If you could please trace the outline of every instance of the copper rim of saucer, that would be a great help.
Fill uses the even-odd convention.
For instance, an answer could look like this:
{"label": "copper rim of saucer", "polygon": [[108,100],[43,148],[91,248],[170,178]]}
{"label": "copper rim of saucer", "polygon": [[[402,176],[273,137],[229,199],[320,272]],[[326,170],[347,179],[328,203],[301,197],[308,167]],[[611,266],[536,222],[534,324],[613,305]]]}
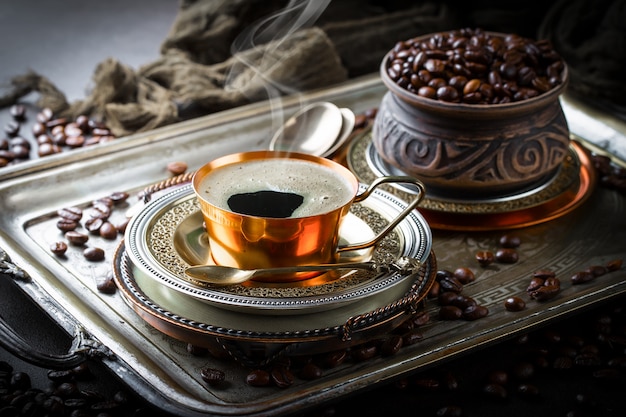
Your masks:
{"label": "copper rim of saucer", "polygon": [[[581,144],[573,140],[570,143],[570,152],[557,173],[534,189],[525,191],[517,195],[479,200],[453,200],[429,194],[427,189],[425,198],[421,202],[419,209],[432,229],[464,231],[478,231],[501,230],[519,228],[540,224],[563,216],[573,211],[585,202],[595,187],[596,174],[589,154]],[[368,183],[381,174],[388,175],[386,171],[391,169],[380,162],[380,158],[371,155],[376,152],[371,139],[370,129],[354,139],[347,154],[346,163],[361,182]],[[404,188],[390,186],[384,189],[400,198],[406,199],[411,190]]]}

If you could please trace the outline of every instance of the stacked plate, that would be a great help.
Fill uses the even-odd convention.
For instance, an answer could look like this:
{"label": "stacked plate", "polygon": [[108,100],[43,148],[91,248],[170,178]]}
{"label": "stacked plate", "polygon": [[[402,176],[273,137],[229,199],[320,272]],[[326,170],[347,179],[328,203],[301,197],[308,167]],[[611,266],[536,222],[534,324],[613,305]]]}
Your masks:
{"label": "stacked plate", "polygon": [[[124,240],[118,248],[114,262],[115,278],[125,300],[147,322],[168,335],[199,346],[210,346],[217,343],[241,359],[257,362],[259,357],[268,359],[287,350],[292,354],[326,351],[353,344],[390,330],[406,319],[428,292],[436,271],[436,261],[432,249],[432,235],[427,222],[416,209],[374,248],[342,254],[340,261],[369,260],[392,262],[401,256],[418,259],[423,265],[416,271],[379,274],[371,271],[333,271],[307,280],[291,283],[248,282],[244,284],[228,286],[199,285],[188,280],[184,272],[188,266],[211,262],[210,249],[198,203],[190,185],[184,185],[165,194],[146,205],[128,224]],[[376,190],[370,198],[353,206],[340,231],[342,243],[361,242],[373,236],[407,206],[405,202],[386,192]]]}

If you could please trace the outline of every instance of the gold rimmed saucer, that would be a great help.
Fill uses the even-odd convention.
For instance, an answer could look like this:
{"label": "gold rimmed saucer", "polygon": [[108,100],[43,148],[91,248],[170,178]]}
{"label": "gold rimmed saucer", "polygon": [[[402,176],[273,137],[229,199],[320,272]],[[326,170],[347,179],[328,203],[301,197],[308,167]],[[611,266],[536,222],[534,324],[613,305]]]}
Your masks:
{"label": "gold rimmed saucer", "polygon": [[[370,271],[354,271],[330,272],[311,279],[290,283],[271,283],[251,281],[241,285],[223,286],[200,285],[189,280],[184,271],[188,266],[210,262],[210,249],[202,221],[197,200],[191,186],[187,185],[172,191],[149,203],[128,224],[125,235],[126,249],[133,263],[156,282],[201,301],[222,308],[260,314],[301,314],[339,307],[387,290],[409,278],[407,273],[378,274]],[[429,226],[419,212],[413,211],[373,249],[349,252],[339,261],[358,260],[373,260],[379,262],[391,262],[403,255],[424,262],[431,252],[432,238]],[[366,201],[353,205],[340,231],[341,241],[348,243],[358,242],[376,234],[381,230],[407,206],[405,202],[384,191],[376,191]]]}
{"label": "gold rimmed saucer", "polygon": [[[563,216],[581,205],[591,193],[595,184],[595,172],[588,154],[582,146],[575,141],[571,141],[570,152],[555,175],[534,187],[512,195],[471,199],[461,199],[433,194],[426,190],[426,195],[420,205],[420,210],[433,229],[468,231],[480,231],[519,228],[542,223]],[[397,174],[401,171],[385,162],[377,153],[372,143],[371,131],[367,130],[353,140],[346,156],[346,163],[361,182],[366,183],[381,175]],[[414,192],[409,187],[399,186],[386,187],[386,190],[404,199]]]}

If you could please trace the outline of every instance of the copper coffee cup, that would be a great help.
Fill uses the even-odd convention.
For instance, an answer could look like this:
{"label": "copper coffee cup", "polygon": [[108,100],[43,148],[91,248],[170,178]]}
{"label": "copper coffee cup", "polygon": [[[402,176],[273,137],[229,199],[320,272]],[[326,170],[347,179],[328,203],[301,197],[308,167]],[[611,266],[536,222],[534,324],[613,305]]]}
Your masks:
{"label": "copper coffee cup", "polygon": [[[254,151],[228,155],[203,165],[193,176],[192,184],[200,205],[208,237],[212,259],[216,264],[248,269],[301,265],[309,265],[337,262],[341,252],[359,250],[374,246],[418,205],[424,195],[424,186],[420,181],[411,177],[397,176],[379,178],[359,195],[359,182],[352,172],[343,166],[326,158],[290,152],[264,151]],[[292,162],[303,161],[312,163],[314,170],[330,171],[333,182],[347,184],[347,188],[334,208],[299,217],[277,217],[243,214],[215,201],[225,201],[225,194],[233,194],[236,184],[227,184],[221,190],[215,191],[212,187],[213,181],[222,167],[239,168],[254,162],[262,162],[275,172],[281,172],[279,176],[290,177],[294,170],[282,172],[284,161]],[[374,238],[368,241],[347,246],[339,246],[341,224],[353,203],[364,201],[381,183],[413,183],[419,190],[414,200]],[[266,281],[286,282],[299,280],[310,277],[310,273],[299,273],[285,276],[281,275],[262,279]],[[255,181],[242,175],[239,181]],[[317,175],[307,176],[312,181]]]}

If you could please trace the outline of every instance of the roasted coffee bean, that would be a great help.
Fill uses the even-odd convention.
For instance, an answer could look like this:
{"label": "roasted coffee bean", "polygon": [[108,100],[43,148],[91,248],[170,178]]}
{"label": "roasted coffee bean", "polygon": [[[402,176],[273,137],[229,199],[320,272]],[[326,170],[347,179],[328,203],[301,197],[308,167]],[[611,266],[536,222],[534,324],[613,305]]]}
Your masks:
{"label": "roasted coffee bean", "polygon": [[521,244],[521,239],[520,237],[515,235],[506,234],[502,236],[501,236],[498,242],[501,248],[516,248],[520,246]]}
{"label": "roasted coffee bean", "polygon": [[180,161],[174,161],[176,162],[171,162],[167,164],[167,170],[173,175],[180,175],[186,172],[188,168],[188,167],[187,163]]}
{"label": "roasted coffee bean", "polygon": [[124,202],[129,198],[129,194],[126,192],[115,192],[111,194],[110,194],[108,198],[115,204],[119,204]]}
{"label": "roasted coffee bean", "polygon": [[445,277],[439,281],[440,289],[445,292],[448,291],[458,293],[462,292],[463,288],[463,284],[455,277]]}
{"label": "roasted coffee bean", "polygon": [[449,291],[445,291],[447,292],[442,292],[438,295],[437,299],[440,306],[444,306],[453,305],[457,299],[459,295],[458,293]]}
{"label": "roasted coffee bean", "polygon": [[36,123],[32,126],[31,130],[34,137],[37,137],[47,132],[47,130],[46,126],[42,123]]}
{"label": "roasted coffee bean", "polygon": [[474,273],[470,268],[464,267],[460,267],[456,269],[455,268],[454,274],[453,272],[455,278],[462,284],[465,285],[475,281],[476,278]]}
{"label": "roasted coffee bean", "polygon": [[328,368],[334,368],[344,363],[348,356],[346,350],[339,350],[337,351],[329,352],[323,355],[322,359],[322,365]]}
{"label": "roasted coffee bean", "polygon": [[471,305],[464,309],[462,313],[462,317],[464,320],[471,321],[477,320],[485,317],[490,313],[487,307],[480,305]]}
{"label": "roasted coffee bean", "polygon": [[54,243],[50,245],[50,248],[51,252],[57,256],[63,256],[66,252],[68,248],[67,244],[64,242],[59,241]]}
{"label": "roasted coffee bean", "polygon": [[272,382],[279,388],[287,388],[292,385],[294,381],[294,377],[291,371],[287,367],[281,366],[274,366],[271,371],[270,374]]}
{"label": "roasted coffee bean", "polygon": [[401,336],[396,335],[392,335],[384,341],[381,347],[381,354],[384,356],[390,356],[394,355],[399,352],[403,345],[403,340]]}
{"label": "roasted coffee bean", "polygon": [[85,137],[81,135],[71,136],[68,135],[65,140],[65,145],[71,148],[78,148],[83,146],[85,142]]}
{"label": "roasted coffee bean", "polygon": [[471,297],[465,296],[461,294],[457,294],[457,295],[454,299],[450,300],[450,305],[453,305],[463,310],[467,309],[469,307],[478,305],[477,304],[477,302]]}
{"label": "roasted coffee bean", "polygon": [[529,362],[524,361],[519,363],[514,366],[513,371],[514,376],[519,380],[527,380],[531,378],[535,373],[535,369],[533,365]]}
{"label": "roasted coffee bean", "polygon": [[457,320],[461,318],[463,314],[463,310],[458,307],[450,305],[440,306],[439,313],[439,317],[443,320]]}
{"label": "roasted coffee bean", "polygon": [[551,277],[555,277],[556,275],[554,271],[548,270],[538,270],[533,273],[533,277],[539,278],[544,280]]}
{"label": "roasted coffee bean", "polygon": [[366,344],[355,347],[351,351],[351,357],[355,360],[360,362],[372,359],[378,354],[379,350],[377,345],[373,344]]}
{"label": "roasted coffee bean", "polygon": [[413,329],[403,335],[403,346],[407,346],[412,345],[419,342],[423,340],[424,337],[422,332],[416,329]]}
{"label": "roasted coffee bean", "polygon": [[112,270],[104,276],[99,276],[95,278],[96,283],[96,287],[99,292],[106,294],[113,294],[117,291],[117,287],[114,280]]}
{"label": "roasted coffee bean", "polygon": [[124,234],[128,224],[129,224],[130,220],[129,218],[126,218],[122,221],[117,223],[115,226],[119,234]]}
{"label": "roasted coffee bean", "polygon": [[13,119],[17,121],[21,121],[25,120],[26,113],[26,109],[24,105],[20,104],[13,104],[10,109],[10,113]]}
{"label": "roasted coffee bean", "polygon": [[78,207],[66,207],[68,208],[64,208],[57,211],[57,215],[65,219],[72,220],[77,222],[81,220],[82,219],[83,211]]}
{"label": "roasted coffee bean", "polygon": [[436,282],[433,282],[428,292],[427,297],[432,299],[433,298],[437,298],[439,295],[441,291],[440,285],[438,281],[434,281]]}
{"label": "roasted coffee bean", "polygon": [[21,145],[16,145],[11,147],[11,151],[14,155],[16,159],[28,159],[30,156],[30,147],[25,146]]}
{"label": "roasted coffee bean", "polygon": [[422,377],[420,377],[416,379],[415,378],[414,385],[423,390],[430,391],[436,391],[440,389],[441,385],[439,380],[434,378]]}
{"label": "roasted coffee bean", "polygon": [[76,229],[78,227],[79,223],[75,221],[67,219],[62,218],[57,221],[56,226],[58,229],[64,232],[72,231]]}
{"label": "roasted coffee bean", "polygon": [[221,384],[225,379],[225,372],[221,370],[213,368],[207,367],[203,367],[200,372],[202,380],[212,386],[216,386]]}
{"label": "roasted coffee bean", "polygon": [[68,369],[64,370],[52,370],[48,371],[47,376],[50,380],[57,382],[59,382],[70,381],[74,379],[74,374],[72,370],[71,369]]}
{"label": "roasted coffee bean", "polygon": [[480,265],[484,267],[491,265],[494,262],[495,258],[493,252],[489,251],[479,251],[475,253],[475,258]]}
{"label": "roasted coffee bean", "polygon": [[97,217],[92,217],[85,221],[84,226],[87,231],[93,234],[98,234],[100,233],[100,229],[104,223],[106,221],[102,219]]}
{"label": "roasted coffee bean", "polygon": [[118,231],[116,227],[111,223],[107,221],[104,221],[99,230],[99,232],[100,236],[106,239],[111,240],[115,239],[118,235]]}
{"label": "roasted coffee bean", "polygon": [[49,108],[45,108],[41,109],[41,111],[37,113],[36,117],[38,122],[43,123],[45,123],[52,119],[53,115],[53,111]]}
{"label": "roasted coffee bean", "polygon": [[532,384],[525,383],[517,386],[517,393],[524,398],[530,400],[536,399],[538,398],[540,394],[540,390],[537,386]]}
{"label": "roasted coffee bean", "polygon": [[427,324],[430,320],[430,316],[428,312],[424,310],[422,310],[415,313],[412,318],[412,321],[415,326],[421,326]]}
{"label": "roasted coffee bean", "polygon": [[519,260],[519,256],[516,250],[511,248],[502,248],[497,250],[495,257],[496,261],[503,263],[512,264],[510,263],[515,263]]}
{"label": "roasted coffee bean", "polygon": [[541,301],[545,301],[554,298],[558,294],[560,290],[560,286],[548,286],[544,285],[534,290],[529,293],[530,297],[536,300]]}
{"label": "roasted coffee bean", "polygon": [[55,144],[47,143],[39,146],[37,153],[39,157],[44,157],[60,153],[62,152],[62,149],[57,145]]}
{"label": "roasted coffee bean", "polygon": [[606,274],[608,271],[607,267],[602,265],[593,265],[588,267],[585,271],[590,273],[595,276],[593,277],[598,277]]}
{"label": "roasted coffee bean", "polygon": [[570,278],[570,280],[573,285],[577,285],[586,283],[591,281],[595,279],[596,277],[593,273],[586,271],[581,271],[573,274]]}
{"label": "roasted coffee bean", "polygon": [[5,125],[4,130],[6,134],[10,137],[14,137],[17,136],[20,130],[20,124],[16,121],[10,121],[9,123]]}
{"label": "roasted coffee bean", "polygon": [[525,309],[526,305],[525,301],[519,297],[513,296],[507,298],[504,303],[505,308],[507,311],[516,312],[521,311]]}
{"label": "roasted coffee bean", "polygon": [[65,237],[68,241],[71,244],[75,246],[81,246],[85,244],[89,240],[89,236],[79,232],[75,231],[69,231],[65,233]]}
{"label": "roasted coffee bean", "polygon": [[504,400],[508,398],[508,393],[505,387],[499,384],[495,384],[491,383],[484,386],[483,389],[483,393],[489,398],[500,400]]}
{"label": "roasted coffee bean", "polygon": [[616,259],[608,262],[606,266],[608,271],[611,272],[617,271],[617,270],[621,269],[623,261],[620,259]]}
{"label": "roasted coffee bean", "polygon": [[65,124],[64,133],[69,137],[81,136],[84,134],[83,130],[79,127],[77,123],[73,122],[66,125]]}
{"label": "roasted coffee bean", "polygon": [[94,262],[101,261],[105,258],[105,253],[103,249],[96,247],[89,247],[85,249],[84,248],[83,255],[88,261]]}
{"label": "roasted coffee bean", "polygon": [[53,130],[61,128],[64,132],[64,127],[68,122],[66,118],[55,118],[45,122],[45,126],[52,131]]}
{"label": "roasted coffee bean", "polygon": [[313,380],[322,377],[323,373],[322,368],[315,364],[311,362],[305,364],[302,368],[299,373],[299,377],[304,380]]}
{"label": "roasted coffee bean", "polygon": [[503,386],[507,384],[509,380],[509,376],[508,373],[502,370],[495,370],[490,372],[487,376],[487,380],[489,383],[501,385]]}

